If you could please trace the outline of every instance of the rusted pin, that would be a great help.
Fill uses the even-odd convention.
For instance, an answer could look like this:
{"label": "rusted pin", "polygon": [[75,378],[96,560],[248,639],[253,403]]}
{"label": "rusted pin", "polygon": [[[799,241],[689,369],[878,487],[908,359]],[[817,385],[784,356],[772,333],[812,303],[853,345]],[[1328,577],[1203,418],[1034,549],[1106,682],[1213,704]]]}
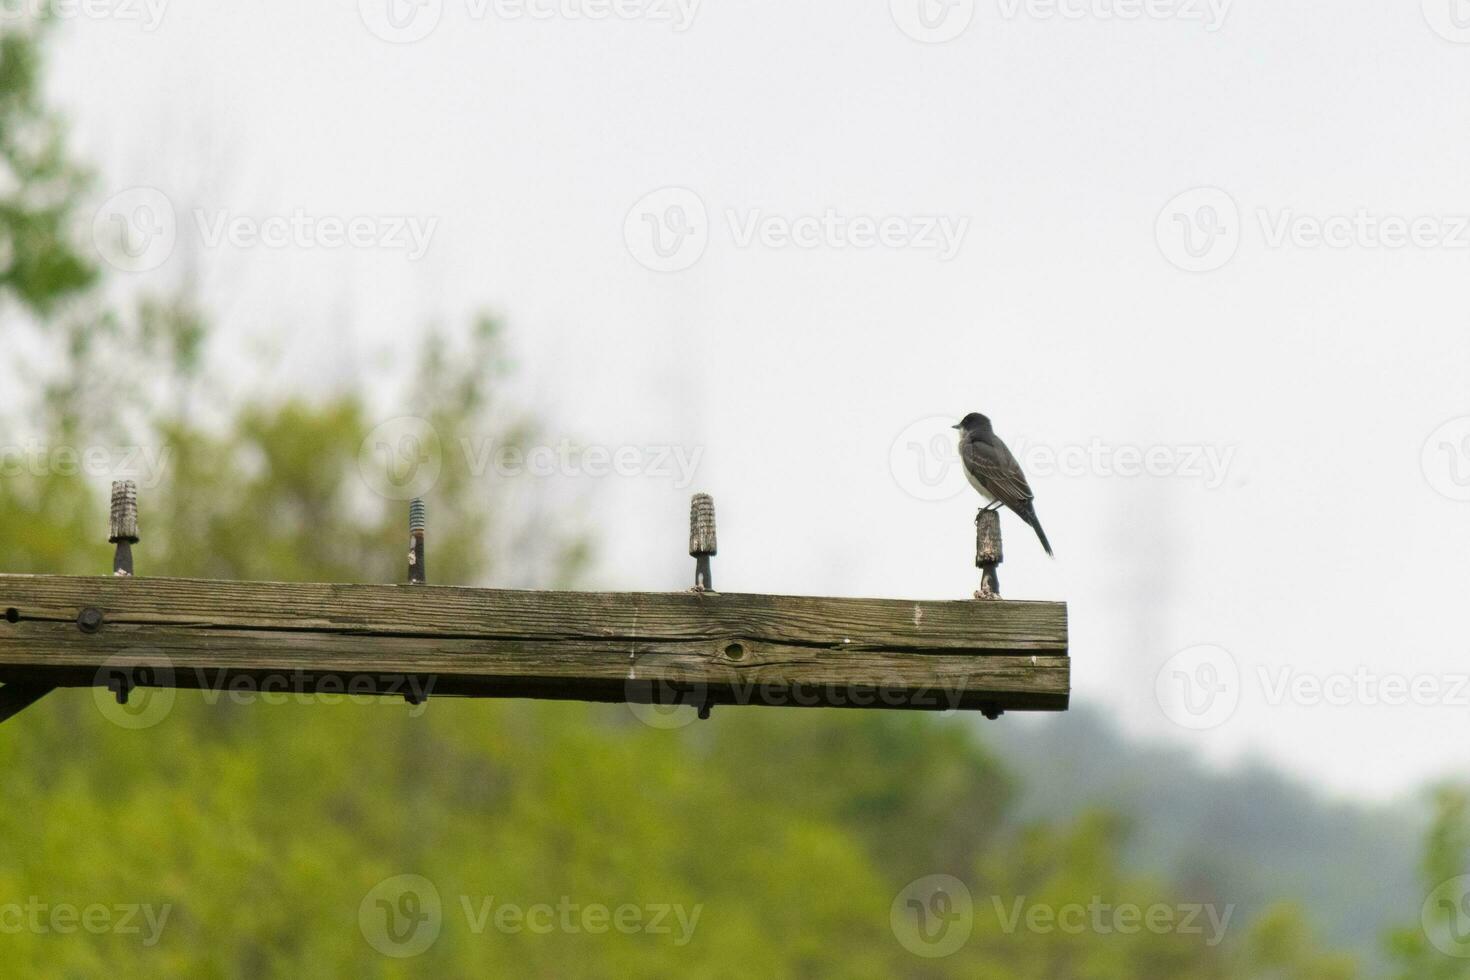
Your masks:
{"label": "rusted pin", "polygon": [[698,493],[692,497],[690,516],[690,539],[689,554],[697,559],[694,592],[713,591],[710,557],[717,553],[716,523],[713,497],[708,494]]}
{"label": "rusted pin", "polygon": [[410,584],[426,584],[425,552],[426,510],[423,498],[414,498],[410,503],[409,525],[411,542],[408,558],[408,578]]}
{"label": "rusted pin", "polygon": [[113,567],[114,576],[133,576],[134,566],[131,546],[139,541],[137,511],[137,489],[133,480],[113,481],[111,488],[110,523],[109,542],[116,545]]}

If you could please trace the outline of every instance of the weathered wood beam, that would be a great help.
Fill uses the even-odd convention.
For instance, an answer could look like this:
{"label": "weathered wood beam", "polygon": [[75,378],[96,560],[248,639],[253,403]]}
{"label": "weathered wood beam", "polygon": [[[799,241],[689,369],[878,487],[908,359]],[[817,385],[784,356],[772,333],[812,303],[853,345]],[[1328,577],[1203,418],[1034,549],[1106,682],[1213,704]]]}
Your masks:
{"label": "weathered wood beam", "polygon": [[1061,603],[993,601],[938,602],[699,593],[600,593],[487,590],[450,587],[257,583],[176,579],[0,575],[0,682],[85,687],[115,683],[120,670],[137,686],[204,688],[265,681],[283,674],[310,690],[329,678],[338,692],[348,680],[388,693],[404,693],[406,677],[434,695],[689,703],[1000,710],[1064,710],[1070,697],[1066,607]]}

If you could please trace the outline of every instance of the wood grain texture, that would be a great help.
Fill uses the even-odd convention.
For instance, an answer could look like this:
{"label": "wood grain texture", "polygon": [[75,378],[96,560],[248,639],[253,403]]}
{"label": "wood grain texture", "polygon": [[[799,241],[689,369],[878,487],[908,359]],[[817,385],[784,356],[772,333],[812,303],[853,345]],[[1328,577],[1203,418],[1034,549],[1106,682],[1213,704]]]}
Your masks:
{"label": "wood grain texture", "polygon": [[[105,671],[131,671],[155,686],[207,688],[288,677],[293,687],[356,679],[395,694],[409,676],[436,695],[813,706],[1062,710],[1067,706],[1070,680],[1065,606],[1054,602],[924,602],[707,593],[596,593],[487,590],[448,587],[255,583],[169,579],[0,575],[0,682],[105,685]],[[103,627],[91,634],[77,628],[78,614],[88,607],[103,611]]]}

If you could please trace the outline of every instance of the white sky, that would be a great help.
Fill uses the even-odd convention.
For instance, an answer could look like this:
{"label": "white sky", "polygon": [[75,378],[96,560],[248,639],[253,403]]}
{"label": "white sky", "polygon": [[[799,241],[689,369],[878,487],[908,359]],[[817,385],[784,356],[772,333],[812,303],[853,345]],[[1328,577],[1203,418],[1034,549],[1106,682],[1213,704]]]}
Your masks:
{"label": "white sky", "polygon": [[[1045,16],[1048,6],[979,0],[967,29],[945,44],[920,43],[899,29],[915,1],[703,3],[686,31],[652,19],[512,18],[466,0],[426,1],[427,37],[400,45],[373,35],[381,2],[194,4],[173,0],[152,31],[135,18],[71,18],[54,49],[53,90],[74,120],[74,147],[100,170],[99,202],[135,185],[158,188],[175,207],[180,245],[158,270],[119,277],[129,287],[165,284],[195,255],[203,294],[220,327],[220,359],[271,344],[284,358],[270,387],[384,376],[428,322],[458,324],[485,308],[507,317],[526,397],[556,433],[603,447],[677,445],[702,452],[695,488],[660,475],[576,481],[604,540],[597,584],[630,589],[684,588],[687,494],[713,491],[721,514],[717,583],[726,590],[963,599],[975,586],[971,495],[923,500],[894,440],[925,418],[985,411],[1013,447],[1162,447],[1166,467],[1201,448],[1234,455],[1219,486],[1203,475],[1116,476],[1099,471],[1032,473],[1039,511],[1060,557],[1049,563],[1022,524],[1007,517],[1006,595],[1070,602],[1076,697],[1110,706],[1129,730],[1183,740],[1218,762],[1259,754],[1337,793],[1377,798],[1465,768],[1470,717],[1470,641],[1465,630],[1470,504],[1453,500],[1470,424],[1434,441],[1427,479],[1420,452],[1440,424],[1470,414],[1466,296],[1470,203],[1470,48],[1430,29],[1470,15],[1464,1],[1239,0],[1216,32],[1185,17],[1120,19],[1111,0],[1070,0],[1083,17]],[[204,245],[193,208],[213,218],[404,216],[437,223],[421,260],[391,248]],[[952,260],[922,248],[741,245],[751,215],[787,222],[830,210],[843,217],[970,220]],[[1202,643],[1225,647],[1239,670],[1238,709],[1204,731],[1177,726],[1155,698],[1155,680],[1169,656]],[[669,186],[692,190],[706,209],[707,248],[689,269],[657,273],[638,263],[625,219],[643,196]],[[1165,205],[1197,187],[1222,188],[1239,208],[1237,254],[1213,272],[1182,272]],[[1272,702],[1267,677],[1351,674],[1359,668],[1434,685],[1436,706],[1389,705],[1350,691],[1345,705]],[[1437,217],[1429,247],[1384,248],[1358,230],[1345,248],[1270,243],[1284,213],[1319,221],[1363,211],[1379,218]]]}

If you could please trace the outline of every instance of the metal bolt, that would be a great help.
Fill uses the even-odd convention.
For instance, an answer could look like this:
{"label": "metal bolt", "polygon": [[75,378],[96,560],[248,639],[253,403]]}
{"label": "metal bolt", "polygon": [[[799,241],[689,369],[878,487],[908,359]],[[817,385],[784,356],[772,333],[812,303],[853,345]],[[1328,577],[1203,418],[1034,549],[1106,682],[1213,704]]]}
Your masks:
{"label": "metal bolt", "polygon": [[713,498],[708,494],[700,493],[694,495],[691,502],[690,521],[690,541],[689,552],[696,560],[696,579],[693,591],[713,591],[710,557],[717,553],[716,519]]}
{"label": "metal bolt", "polygon": [[77,618],[77,625],[82,632],[92,634],[99,631],[104,621],[104,615],[100,610],[94,607],[87,607],[80,611]]}
{"label": "metal bolt", "polygon": [[410,584],[426,584],[425,549],[426,519],[426,507],[423,498],[414,498],[410,503],[409,525],[410,533],[410,551],[408,557],[408,578]]}

